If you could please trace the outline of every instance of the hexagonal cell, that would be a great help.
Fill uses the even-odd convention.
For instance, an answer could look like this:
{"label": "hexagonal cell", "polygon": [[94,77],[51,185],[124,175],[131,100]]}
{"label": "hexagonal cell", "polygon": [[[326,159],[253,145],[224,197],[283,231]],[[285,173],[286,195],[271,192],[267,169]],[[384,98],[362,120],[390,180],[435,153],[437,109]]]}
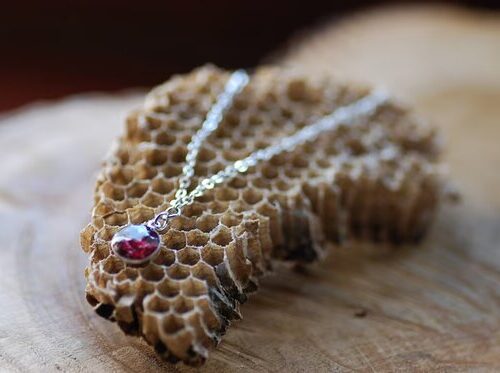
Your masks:
{"label": "hexagonal cell", "polygon": [[203,232],[209,232],[213,230],[219,223],[219,217],[215,215],[209,214],[204,214],[197,218],[196,223],[196,227]]}
{"label": "hexagonal cell", "polygon": [[168,312],[171,308],[171,304],[168,300],[163,298],[156,295],[154,295],[148,299],[145,303],[145,309],[149,311],[155,312],[163,314]]}
{"label": "hexagonal cell", "polygon": [[183,211],[183,216],[188,217],[195,217],[199,216],[205,211],[206,207],[206,206],[200,203],[198,202],[200,201],[195,201],[194,203],[185,207]]}
{"label": "hexagonal cell", "polygon": [[176,256],[175,251],[170,249],[164,248],[163,247],[156,258],[155,258],[154,262],[159,265],[167,267],[171,265],[175,262],[176,258]]}
{"label": "hexagonal cell", "polygon": [[238,175],[232,179],[228,181],[227,185],[231,188],[236,189],[241,189],[246,187],[247,185],[247,178],[243,175]]}
{"label": "hexagonal cell", "polygon": [[263,196],[263,194],[260,190],[253,188],[248,188],[243,191],[242,196],[243,200],[250,205],[253,205],[262,200]]}
{"label": "hexagonal cell", "polygon": [[226,213],[224,214],[223,214],[220,221],[224,226],[229,227],[229,228],[240,224],[242,220],[242,215],[230,214],[231,213]]}
{"label": "hexagonal cell", "polygon": [[159,166],[163,165],[167,161],[169,153],[166,149],[156,148],[151,148],[146,151],[145,158],[146,162],[151,166]]}
{"label": "hexagonal cell", "polygon": [[325,158],[320,158],[316,160],[316,164],[321,168],[329,168],[331,165],[331,163],[329,159]]}
{"label": "hexagonal cell", "polygon": [[154,209],[143,205],[138,205],[136,206],[128,209],[127,212],[129,219],[130,223],[133,224],[141,224],[147,221],[148,221],[154,217]]}
{"label": "hexagonal cell", "polygon": [[101,185],[101,189],[105,196],[110,199],[117,201],[122,201],[125,197],[125,192],[121,186],[112,184],[110,181],[106,182]]}
{"label": "hexagonal cell", "polygon": [[163,167],[162,171],[165,177],[167,178],[171,178],[176,177],[182,174],[182,165],[178,164],[170,164],[170,163]]}
{"label": "hexagonal cell", "polygon": [[214,202],[209,204],[209,207],[212,214],[218,214],[223,212],[227,210],[229,206],[229,204],[227,201],[223,201],[225,202],[215,200]]}
{"label": "hexagonal cell", "polygon": [[201,257],[203,261],[212,266],[215,266],[221,263],[224,259],[224,249],[221,247],[217,245],[213,244],[209,244],[204,247],[201,251]]}
{"label": "hexagonal cell", "polygon": [[183,330],[184,326],[184,322],[182,318],[178,316],[171,314],[173,315],[168,315],[163,319],[162,323],[162,327],[163,331],[167,334],[175,334],[180,331]]}
{"label": "hexagonal cell", "polygon": [[142,201],[141,201],[143,205],[150,207],[157,207],[163,204],[164,202],[164,197],[154,192],[149,192],[143,196]]}
{"label": "hexagonal cell", "polygon": [[208,294],[208,289],[206,283],[194,277],[191,277],[181,282],[180,286],[183,295],[187,297],[197,297]]}
{"label": "hexagonal cell", "polygon": [[[196,216],[193,217],[181,215],[180,216],[176,216],[175,219],[171,219],[170,222],[170,227],[175,230],[189,232],[195,229],[196,229]],[[165,209],[166,208],[171,205],[166,205]]]}
{"label": "hexagonal cell", "polygon": [[115,185],[126,185],[130,183],[133,179],[134,178],[134,174],[133,170],[129,167],[122,167],[114,166],[109,170],[108,174],[110,182]]}
{"label": "hexagonal cell", "polygon": [[123,261],[114,256],[108,256],[102,263],[102,269],[107,273],[112,274],[116,274],[121,271],[124,267],[124,265]]}
{"label": "hexagonal cell", "polygon": [[164,242],[166,246],[170,249],[174,250],[178,250],[181,249],[186,246],[186,233],[181,231],[173,230],[175,229],[171,229],[167,231],[167,232],[163,237]]}
{"label": "hexagonal cell", "polygon": [[150,165],[145,163],[139,163],[135,165],[133,172],[133,176],[135,180],[149,180],[154,178],[158,173],[157,169],[153,166]]}
{"label": "hexagonal cell", "polygon": [[190,275],[190,271],[188,266],[176,263],[167,268],[167,273],[170,279],[181,280],[186,278]]}
{"label": "hexagonal cell", "polygon": [[216,200],[221,201],[231,201],[236,199],[240,196],[239,195],[238,191],[233,188],[225,187],[220,187],[215,190],[215,196]]}
{"label": "hexagonal cell", "polygon": [[205,263],[200,261],[191,269],[191,272],[194,277],[199,280],[206,281],[209,286],[213,287],[217,286],[218,280],[213,268],[209,265]]}
{"label": "hexagonal cell", "polygon": [[192,230],[186,233],[186,239],[187,245],[194,246],[202,246],[206,244],[209,241],[210,237],[208,233],[205,233],[199,230]]}
{"label": "hexagonal cell", "polygon": [[176,298],[173,303],[173,308],[176,313],[180,315],[188,312],[194,309],[194,302],[190,299],[181,295],[181,296],[176,297]]}
{"label": "hexagonal cell", "polygon": [[177,259],[179,263],[191,266],[191,265],[195,265],[200,259],[200,255],[197,249],[191,247],[187,247],[177,252]]}
{"label": "hexagonal cell", "polygon": [[172,298],[178,295],[180,291],[180,283],[177,281],[169,277],[166,277],[158,284],[156,288],[161,295],[168,298]]}
{"label": "hexagonal cell", "polygon": [[303,168],[307,168],[309,163],[307,158],[300,154],[298,154],[293,157],[293,166],[300,169]]}
{"label": "hexagonal cell", "polygon": [[274,184],[275,188],[282,192],[286,192],[287,191],[291,188],[293,187],[293,185],[281,179],[278,179]]}
{"label": "hexagonal cell", "polygon": [[268,178],[260,177],[256,177],[258,178],[252,179],[252,186],[259,189],[270,189],[272,180]]}
{"label": "hexagonal cell", "polygon": [[225,246],[230,243],[232,239],[232,235],[230,229],[222,225],[218,227],[218,228],[211,236],[211,241],[216,244],[221,246]]}
{"label": "hexagonal cell", "polygon": [[164,179],[165,178],[155,178],[151,183],[151,189],[155,192],[162,195],[165,195],[169,193],[174,190],[174,184],[172,181]]}
{"label": "hexagonal cell", "polygon": [[196,299],[195,303],[197,308],[201,309],[203,317],[204,324],[206,325],[209,330],[218,330],[220,327],[220,321],[218,317],[214,313],[209,301],[205,296],[200,298]]}
{"label": "hexagonal cell", "polygon": [[187,153],[187,149],[183,146],[177,146],[171,150],[171,156],[170,158],[171,162],[178,163],[184,163],[186,158]]}
{"label": "hexagonal cell", "polygon": [[110,254],[110,249],[108,244],[100,244],[94,243],[92,247],[88,248],[90,249],[90,258],[92,263],[97,263],[103,260],[109,256]]}
{"label": "hexagonal cell", "polygon": [[110,214],[114,212],[115,210],[113,204],[108,201],[99,199],[94,209],[93,214],[93,218],[98,217]]}
{"label": "hexagonal cell", "polygon": [[152,132],[162,127],[162,121],[161,117],[158,116],[153,113],[149,113],[147,112],[145,113],[141,113],[141,118],[142,124],[146,127]]}
{"label": "hexagonal cell", "polygon": [[115,212],[117,213],[112,213],[108,215],[103,217],[105,224],[111,226],[121,226],[126,225],[128,221],[128,217],[126,213],[122,212]]}
{"label": "hexagonal cell", "polygon": [[153,263],[151,263],[141,270],[140,273],[141,277],[148,281],[157,282],[163,279],[165,275],[165,273],[162,267]]}
{"label": "hexagonal cell", "polygon": [[110,241],[118,229],[117,227],[109,226],[107,225],[105,226],[97,232],[97,236],[104,241]]}
{"label": "hexagonal cell", "polygon": [[127,281],[127,280],[132,281],[133,281],[137,278],[138,274],[138,269],[133,267],[126,267],[118,273],[119,274],[115,277],[118,282]]}
{"label": "hexagonal cell", "polygon": [[161,145],[166,145],[166,146],[174,144],[176,141],[176,137],[170,133],[166,131],[161,131],[156,134],[155,139],[156,144]]}
{"label": "hexagonal cell", "polygon": [[142,182],[135,182],[130,186],[126,189],[127,197],[130,198],[140,198],[148,191],[149,187],[148,183]]}
{"label": "hexagonal cell", "polygon": [[211,149],[205,146],[200,149],[199,154],[197,160],[199,162],[206,163],[211,161],[216,158],[216,153]]}

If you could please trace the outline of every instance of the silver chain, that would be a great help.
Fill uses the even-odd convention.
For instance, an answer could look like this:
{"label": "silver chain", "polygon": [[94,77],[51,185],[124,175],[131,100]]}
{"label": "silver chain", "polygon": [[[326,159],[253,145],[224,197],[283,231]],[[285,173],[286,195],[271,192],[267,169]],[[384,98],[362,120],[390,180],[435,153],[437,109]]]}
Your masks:
{"label": "silver chain", "polygon": [[364,115],[368,116],[373,114],[377,108],[387,102],[388,96],[384,92],[376,91],[349,105],[339,108],[310,125],[306,126],[290,136],[284,137],[274,144],[262,149],[258,150],[244,158],[236,161],[215,174],[201,180],[195,188],[188,192],[193,176],[198,154],[205,139],[217,129],[222,120],[225,113],[234,101],[234,97],[243,90],[249,81],[249,75],[243,70],[237,70],[230,77],[225,86],[223,91],[218,97],[215,103],[210,109],[200,129],[195,133],[187,147],[188,151],[177,191],[168,208],[154,217],[148,224],[152,228],[162,233],[167,227],[170,219],[180,215],[183,208],[193,203],[194,199],[201,196],[207,191],[241,173],[245,173],[250,168],[263,161],[267,161],[277,154],[291,151],[300,145],[317,138],[322,132],[335,130],[342,124]]}

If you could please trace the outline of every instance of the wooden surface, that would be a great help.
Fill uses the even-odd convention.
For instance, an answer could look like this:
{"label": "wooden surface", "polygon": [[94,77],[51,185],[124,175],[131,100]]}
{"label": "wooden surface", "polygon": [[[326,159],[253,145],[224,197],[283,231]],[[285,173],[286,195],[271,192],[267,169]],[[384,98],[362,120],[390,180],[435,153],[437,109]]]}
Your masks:
{"label": "wooden surface", "polygon": [[[235,323],[203,369],[210,372],[241,371],[500,371],[500,146],[500,15],[474,14],[442,8],[375,12],[350,19],[317,32],[315,37],[294,43],[294,51],[283,58],[291,63],[300,63],[315,72],[326,69],[338,76],[384,84],[416,104],[418,110],[441,127],[446,139],[451,173],[463,192],[463,204],[444,208],[430,236],[422,246],[402,249],[395,253],[375,256],[341,250],[332,255],[322,264],[297,272],[281,269],[263,282],[262,290],[241,308],[245,320]],[[117,327],[94,314],[83,298],[85,257],[78,245],[78,233],[88,220],[92,186],[99,162],[114,137],[120,132],[124,113],[139,102],[137,93],[112,97],[95,95],[29,107],[1,119],[0,126],[0,371],[169,371],[190,371],[188,367],[167,365],[158,360],[148,346],[133,338],[125,337]]]}

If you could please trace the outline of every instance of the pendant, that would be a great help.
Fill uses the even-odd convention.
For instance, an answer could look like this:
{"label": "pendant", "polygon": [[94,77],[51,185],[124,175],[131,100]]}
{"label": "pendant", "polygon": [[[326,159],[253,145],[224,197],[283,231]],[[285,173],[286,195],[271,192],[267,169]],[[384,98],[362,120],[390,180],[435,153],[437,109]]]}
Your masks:
{"label": "pendant", "polygon": [[160,250],[160,235],[153,229],[146,225],[127,225],[115,233],[111,241],[111,247],[114,254],[127,263],[137,265],[146,263],[153,259],[157,255]]}

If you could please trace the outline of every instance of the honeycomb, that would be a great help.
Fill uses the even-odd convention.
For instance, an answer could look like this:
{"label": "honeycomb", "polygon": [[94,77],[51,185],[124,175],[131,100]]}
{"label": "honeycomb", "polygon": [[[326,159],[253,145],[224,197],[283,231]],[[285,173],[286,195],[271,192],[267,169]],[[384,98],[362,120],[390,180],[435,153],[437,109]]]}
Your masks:
{"label": "honeycomb", "polygon": [[[270,270],[273,261],[311,262],[325,255],[325,240],[338,245],[355,242],[395,244],[418,241],[424,234],[444,193],[444,180],[438,160],[440,150],[439,139],[434,130],[423,123],[403,106],[394,102],[387,103],[370,118],[361,118],[354,126],[344,126],[288,153],[283,153],[212,190],[184,209],[182,216],[172,220],[171,227],[162,237],[161,251],[154,261],[142,267],[128,266],[111,254],[110,241],[114,233],[124,225],[143,223],[167,208],[174,195],[187,151],[187,145],[229,77],[229,73],[212,66],[204,66],[184,76],[177,76],[155,89],[147,96],[143,107],[127,116],[125,132],[115,145],[106,160],[97,181],[91,223],[81,232],[81,244],[91,260],[86,271],[88,301],[99,315],[117,323],[125,333],[143,337],[167,361],[198,365],[204,362],[210,350],[217,345],[232,320],[240,318],[239,307],[258,286],[258,278]],[[196,167],[196,177],[214,174],[232,162],[268,145],[342,106],[350,103],[369,93],[369,89],[340,84],[326,79],[310,79],[295,72],[262,67],[254,73],[250,83],[237,98],[218,129],[203,145]]]}

